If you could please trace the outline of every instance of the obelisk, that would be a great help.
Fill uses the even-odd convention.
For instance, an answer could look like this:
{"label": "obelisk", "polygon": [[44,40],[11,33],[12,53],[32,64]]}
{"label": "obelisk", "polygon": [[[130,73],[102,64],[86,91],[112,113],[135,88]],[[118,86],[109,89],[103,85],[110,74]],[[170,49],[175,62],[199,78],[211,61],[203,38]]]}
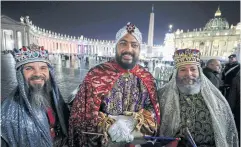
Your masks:
{"label": "obelisk", "polygon": [[154,32],[154,5],[152,5],[152,12],[150,14],[149,31],[148,34],[148,46],[153,46],[153,42]]}
{"label": "obelisk", "polygon": [[149,29],[148,36],[147,51],[148,56],[152,56],[152,50],[153,44],[154,30],[154,5],[152,5],[152,11],[150,15]]}

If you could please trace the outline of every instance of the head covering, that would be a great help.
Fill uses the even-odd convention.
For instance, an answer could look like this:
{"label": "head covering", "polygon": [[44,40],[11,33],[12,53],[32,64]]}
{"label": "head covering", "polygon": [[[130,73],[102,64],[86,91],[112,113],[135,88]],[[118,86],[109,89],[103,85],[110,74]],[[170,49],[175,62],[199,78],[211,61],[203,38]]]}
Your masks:
{"label": "head covering", "polygon": [[142,35],[138,28],[133,24],[132,24],[129,22],[128,21],[127,25],[122,28],[117,32],[116,37],[116,44],[118,43],[120,39],[124,37],[125,35],[129,33],[133,35],[140,44],[142,43]]}
{"label": "head covering", "polygon": [[[198,67],[200,72],[201,88],[201,94],[207,106],[211,116],[212,121],[212,125],[215,136],[215,145],[219,147],[238,147],[238,135],[237,130],[235,124],[233,115],[229,105],[225,98],[222,94],[211,82],[203,73],[201,67]],[[158,91],[158,97],[161,110],[160,109],[161,115],[161,122],[159,132],[160,136],[175,136],[178,131],[180,127],[181,118],[180,114],[179,91],[177,87],[176,81],[177,69],[174,69],[172,79],[166,84]]]}
{"label": "head covering", "polygon": [[[29,101],[28,94],[26,91],[27,86],[25,82],[24,76],[21,67],[16,70],[16,75],[18,83],[18,87],[14,90],[17,90],[11,94],[9,97],[4,99],[1,106],[1,137],[10,145],[15,147],[19,146],[32,147],[53,147],[53,141],[50,134],[50,127],[46,113],[45,109],[41,108],[36,108],[32,107]],[[47,65],[49,66],[50,79],[52,86],[52,93],[51,91],[53,102],[53,107],[55,108],[56,116],[60,125],[63,134],[67,137],[67,127],[69,114],[67,106],[64,102],[60,92],[56,81],[55,80],[55,76],[54,69],[51,65]]]}
{"label": "head covering", "polygon": [[232,55],[228,56],[228,58],[236,58],[236,54],[230,54]]}
{"label": "head covering", "polygon": [[30,46],[24,46],[20,49],[14,49],[13,51],[13,55],[15,59],[16,63],[16,69],[22,65],[27,64],[25,63],[38,62],[45,62],[49,64],[51,64],[49,58],[48,54],[49,55],[47,50],[45,50],[43,46],[39,46],[35,44],[31,44]]}
{"label": "head covering", "polygon": [[173,58],[174,58],[175,68],[177,68],[181,66],[182,65],[191,64],[195,64],[200,66],[200,54],[199,50],[195,49],[180,49],[176,51],[175,52]]}

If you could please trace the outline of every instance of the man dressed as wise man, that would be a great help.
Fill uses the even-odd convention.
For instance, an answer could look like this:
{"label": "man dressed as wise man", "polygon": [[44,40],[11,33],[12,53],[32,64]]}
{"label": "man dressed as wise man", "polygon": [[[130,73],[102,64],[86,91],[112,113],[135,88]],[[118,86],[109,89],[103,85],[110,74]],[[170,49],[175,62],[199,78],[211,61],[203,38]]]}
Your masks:
{"label": "man dressed as wise man", "polygon": [[[72,146],[84,147],[97,146],[95,147],[103,146],[107,146],[108,142],[119,143],[120,146],[124,145],[133,141],[134,138],[133,131],[138,132],[143,135],[156,135],[157,127],[160,121],[159,110],[155,80],[151,74],[143,67],[137,64],[141,48],[142,36],[139,30],[135,25],[129,23],[119,30],[116,35],[116,54],[115,59],[99,65],[90,69],[81,85],[79,90],[74,100],[69,121],[69,145]],[[99,136],[91,133],[98,133],[104,134]],[[114,144],[108,146],[114,147]]]}
{"label": "man dressed as wise man", "polygon": [[2,101],[1,106],[1,146],[4,147],[62,147],[67,144],[67,134],[69,111],[67,106],[62,97],[55,79],[54,69],[49,60],[49,55],[47,50],[40,46],[32,44],[28,47],[24,46],[20,49],[14,49],[13,53],[16,63],[16,75],[18,84],[11,94]]}
{"label": "man dressed as wise man", "polygon": [[175,67],[172,79],[163,87],[158,91],[158,95],[161,111],[161,118],[160,135],[163,136],[179,137],[183,139],[179,142],[179,146],[185,146],[187,143],[187,136],[191,136],[198,147],[238,147],[238,136],[232,113],[228,103],[219,90],[204,75],[200,66],[200,54],[199,50],[193,49],[181,49],[176,51],[174,55]]}

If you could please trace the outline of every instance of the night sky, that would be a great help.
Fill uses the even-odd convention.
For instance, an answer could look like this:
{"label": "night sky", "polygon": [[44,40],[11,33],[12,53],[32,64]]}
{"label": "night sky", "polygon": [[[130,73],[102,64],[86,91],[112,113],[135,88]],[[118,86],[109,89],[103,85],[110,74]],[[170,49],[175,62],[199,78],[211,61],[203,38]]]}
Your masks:
{"label": "night sky", "polygon": [[153,3],[154,5],[155,21],[154,32],[154,44],[162,44],[166,31],[167,33],[169,24],[174,24],[174,30],[179,29],[186,31],[188,28],[191,32],[195,28],[203,28],[209,19],[213,18],[216,11],[219,5],[222,13],[222,16],[226,18],[230,25],[232,24],[236,25],[240,20],[240,1],[231,1],[227,2],[223,1],[218,2],[204,1],[197,1],[193,2],[189,1],[186,2],[182,1],[175,2],[175,1],[168,2],[162,1],[134,1],[130,2],[126,1],[76,1],[69,2],[59,1],[43,1],[39,2],[29,1],[16,2],[10,1],[1,2],[1,10],[2,14],[6,15],[15,20],[20,21],[19,17],[29,15],[33,23],[41,28],[44,28],[55,32],[72,36],[78,36],[82,35],[89,38],[104,40],[114,40],[117,31],[125,25],[129,21],[135,24],[139,28],[143,35],[143,41],[147,43],[148,30],[150,15]]}

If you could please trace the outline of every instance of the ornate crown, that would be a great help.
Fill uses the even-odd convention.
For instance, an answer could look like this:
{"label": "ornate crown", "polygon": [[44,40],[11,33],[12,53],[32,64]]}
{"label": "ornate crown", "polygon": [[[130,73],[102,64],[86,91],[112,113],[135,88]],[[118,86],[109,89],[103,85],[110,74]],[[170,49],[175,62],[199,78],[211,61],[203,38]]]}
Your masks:
{"label": "ornate crown", "polygon": [[116,43],[118,43],[118,41],[128,33],[132,34],[137,40],[139,43],[142,43],[142,35],[138,28],[133,24],[129,22],[128,21],[127,25],[122,28],[117,32],[116,37]]}
{"label": "ornate crown", "polygon": [[200,65],[200,51],[196,49],[180,49],[176,51],[175,51],[174,55],[173,59],[174,57],[175,67],[177,68],[181,66],[182,65],[191,64],[195,64]]}
{"label": "ornate crown", "polygon": [[39,46],[35,44],[31,44],[30,46],[24,46],[20,49],[14,49],[13,51],[13,55],[15,59],[16,63],[16,68],[17,68],[22,65],[27,63],[34,62],[45,62],[50,64],[48,53],[48,51],[44,49],[44,47],[43,46]]}

